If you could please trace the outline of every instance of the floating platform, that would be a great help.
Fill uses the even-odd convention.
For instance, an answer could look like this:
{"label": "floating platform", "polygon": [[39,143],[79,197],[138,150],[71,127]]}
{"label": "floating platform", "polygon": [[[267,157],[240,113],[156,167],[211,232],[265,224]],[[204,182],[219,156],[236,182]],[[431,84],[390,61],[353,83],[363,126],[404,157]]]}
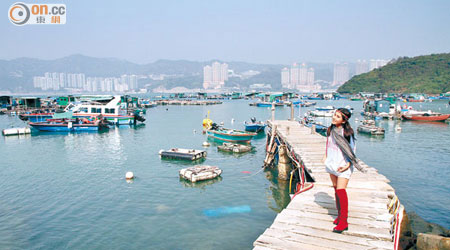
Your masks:
{"label": "floating platform", "polygon": [[179,170],[180,177],[195,183],[196,182],[200,181],[213,179],[221,175],[222,171],[221,169],[215,166],[203,165],[196,165],[196,166],[183,169]]}
{"label": "floating platform", "polygon": [[223,143],[223,145],[217,146],[218,150],[223,151],[237,153],[241,153],[248,152],[252,150],[252,147],[248,145],[235,144],[231,143]]}
{"label": "floating platform", "polygon": [[31,129],[27,127],[23,128],[16,128],[4,129],[2,132],[3,135],[5,136],[20,135],[27,134],[31,134]]}
{"label": "floating platform", "polygon": [[189,160],[192,161],[197,160],[203,158],[205,158],[207,155],[206,151],[202,150],[189,149],[173,148],[169,150],[160,150],[159,153],[162,156],[160,157],[175,159]]}

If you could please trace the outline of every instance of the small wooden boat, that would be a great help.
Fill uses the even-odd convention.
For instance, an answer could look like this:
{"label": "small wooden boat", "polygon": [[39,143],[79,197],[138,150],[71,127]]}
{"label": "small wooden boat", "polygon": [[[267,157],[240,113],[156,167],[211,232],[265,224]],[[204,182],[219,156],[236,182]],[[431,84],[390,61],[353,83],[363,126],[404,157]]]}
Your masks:
{"label": "small wooden boat", "polygon": [[403,113],[402,117],[406,120],[426,121],[443,121],[447,120],[450,116],[450,114],[444,114],[432,112],[431,111],[425,112],[419,112],[415,111],[417,112],[407,112]]}
{"label": "small wooden boat", "polygon": [[216,129],[211,129],[207,130],[208,136],[209,137],[211,138],[229,142],[234,142],[249,143],[252,139],[253,137],[257,135],[257,133],[241,131],[240,130],[236,130],[223,128],[215,128],[214,126],[212,127]]}
{"label": "small wooden boat", "polygon": [[372,135],[383,135],[385,134],[385,130],[383,128],[375,126],[375,121],[371,120],[364,120],[361,125],[358,126],[357,131],[360,133],[364,133]]}
{"label": "small wooden boat", "polygon": [[264,131],[266,124],[264,122],[258,121],[257,122],[255,118],[252,118],[250,122],[244,121],[245,131],[254,132],[258,133],[259,132]]}
{"label": "small wooden boat", "polygon": [[96,121],[90,121],[86,119],[49,119],[44,122],[30,122],[29,125],[33,128],[40,131],[55,132],[72,132],[93,131],[97,131],[107,129],[109,128],[109,123],[105,120],[101,119]]}
{"label": "small wooden boat", "polygon": [[236,153],[241,153],[248,152],[252,150],[252,147],[247,145],[238,144],[228,143],[223,143],[222,145],[218,146],[218,150],[223,151],[231,152]]}
{"label": "small wooden boat", "polygon": [[310,127],[315,126],[315,130],[316,132],[321,134],[325,134],[328,128],[328,127],[324,125],[321,123],[315,121],[310,117],[305,117],[303,121],[303,124],[307,127],[312,128]]}
{"label": "small wooden boat", "polygon": [[272,103],[270,102],[259,102],[255,104],[257,105],[255,106],[260,107],[272,107]]}
{"label": "small wooden boat", "polygon": [[311,110],[313,111],[309,111],[309,113],[311,116],[320,117],[332,117],[334,113],[334,111],[333,110],[327,111]]}
{"label": "small wooden boat", "polygon": [[205,158],[207,155],[206,151],[202,150],[189,149],[173,148],[169,150],[160,150],[159,153],[160,156],[166,158],[177,159],[188,160],[192,161],[200,159]]}
{"label": "small wooden boat", "polygon": [[195,183],[196,182],[200,181],[213,179],[221,175],[222,171],[221,169],[215,166],[201,165],[196,165],[196,166],[183,169],[182,168],[179,172],[180,177]]}
{"label": "small wooden boat", "polygon": [[325,107],[317,107],[316,110],[321,111],[334,111],[336,108],[333,106],[327,106]]}
{"label": "small wooden boat", "polygon": [[409,102],[424,102],[424,99],[419,99],[407,98],[406,101]]}

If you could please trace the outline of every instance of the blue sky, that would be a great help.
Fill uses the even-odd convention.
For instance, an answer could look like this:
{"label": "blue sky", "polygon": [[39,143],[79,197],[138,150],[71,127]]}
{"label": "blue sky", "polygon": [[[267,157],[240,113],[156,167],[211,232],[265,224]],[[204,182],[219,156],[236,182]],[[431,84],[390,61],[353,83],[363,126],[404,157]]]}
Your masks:
{"label": "blue sky", "polygon": [[80,54],[97,57],[114,57],[138,63],[148,63],[160,59],[181,59],[199,61],[215,59],[227,61],[244,61],[248,62],[289,64],[293,62],[318,62],[353,61],[372,58],[387,59],[402,56],[412,56],[436,53],[450,52],[450,1],[385,0],[369,1],[362,0],[354,1],[324,1],[320,0],[302,1],[243,1],[225,0],[219,1],[92,1],[82,0],[60,1],[22,1],[26,3],[65,3],[67,7],[67,23],[63,25],[28,25],[19,27],[10,23],[7,14],[9,7],[17,1],[3,0],[0,5],[4,15],[0,22],[0,28],[3,34],[0,40],[0,59],[11,59],[21,57],[48,59],[58,58],[73,54]]}

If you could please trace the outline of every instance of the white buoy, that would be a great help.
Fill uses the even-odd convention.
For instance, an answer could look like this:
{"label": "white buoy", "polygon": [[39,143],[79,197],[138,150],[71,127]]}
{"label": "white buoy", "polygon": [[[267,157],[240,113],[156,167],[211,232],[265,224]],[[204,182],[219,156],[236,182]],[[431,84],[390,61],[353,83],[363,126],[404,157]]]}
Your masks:
{"label": "white buoy", "polygon": [[397,132],[399,132],[403,129],[399,126],[397,126],[396,129]]}
{"label": "white buoy", "polygon": [[234,123],[235,119],[233,117],[231,120],[231,123]]}
{"label": "white buoy", "polygon": [[126,175],[126,179],[129,180],[134,179],[134,175],[133,172],[127,172]]}
{"label": "white buoy", "polygon": [[210,143],[206,141],[204,142],[203,142],[202,146],[207,147],[211,146],[210,145]]}
{"label": "white buoy", "polygon": [[224,122],[221,122],[220,125],[223,126],[224,124]]}
{"label": "white buoy", "polygon": [[196,130],[194,128],[193,133],[196,133]]}

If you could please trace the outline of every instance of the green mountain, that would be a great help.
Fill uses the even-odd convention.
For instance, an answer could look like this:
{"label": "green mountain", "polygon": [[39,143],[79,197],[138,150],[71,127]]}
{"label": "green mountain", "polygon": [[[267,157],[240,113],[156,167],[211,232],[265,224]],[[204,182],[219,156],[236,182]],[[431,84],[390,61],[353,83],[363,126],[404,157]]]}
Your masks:
{"label": "green mountain", "polygon": [[[46,72],[71,73],[83,73],[88,77],[119,77],[124,74],[148,75],[153,74],[155,75],[162,74],[173,76],[162,80],[142,79],[138,82],[142,86],[146,85],[155,88],[161,86],[169,89],[174,87],[201,88],[203,81],[203,66],[210,65],[215,61],[224,62],[219,60],[213,60],[202,62],[196,62],[184,60],[159,60],[152,63],[144,64],[137,64],[124,60],[113,58],[97,58],[80,55],[73,55],[62,58],[53,60],[44,60],[29,58],[20,58],[12,60],[0,60],[0,90],[8,90],[14,92],[33,91],[33,76],[43,76]],[[227,87],[248,87],[252,84],[259,83],[268,84],[272,85],[273,89],[281,89],[281,69],[286,65],[266,64],[259,64],[233,61],[231,62],[226,62],[233,71],[238,74],[251,70],[260,72],[260,74],[247,78],[243,79],[236,77],[231,78],[226,84]],[[315,67],[315,78],[331,82],[333,74],[333,64],[321,63],[308,63],[308,67]]]}
{"label": "green mountain", "polygon": [[426,93],[433,94],[444,93],[450,91],[450,53],[435,54],[410,58],[405,57],[399,58],[382,67],[363,74],[358,75],[353,77],[338,89],[338,92],[343,93],[373,92],[380,93],[394,92],[399,93]]}

